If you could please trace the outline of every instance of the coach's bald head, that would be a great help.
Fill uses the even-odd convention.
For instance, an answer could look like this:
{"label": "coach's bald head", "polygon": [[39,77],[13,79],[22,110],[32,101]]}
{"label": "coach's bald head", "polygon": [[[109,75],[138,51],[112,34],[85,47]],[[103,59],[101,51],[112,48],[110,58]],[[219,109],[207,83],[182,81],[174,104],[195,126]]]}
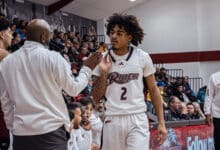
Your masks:
{"label": "coach's bald head", "polygon": [[27,29],[27,40],[32,41],[38,42],[44,44],[44,45],[49,43],[50,39],[50,27],[49,25],[45,20],[41,19],[35,19],[33,20],[28,24]]}

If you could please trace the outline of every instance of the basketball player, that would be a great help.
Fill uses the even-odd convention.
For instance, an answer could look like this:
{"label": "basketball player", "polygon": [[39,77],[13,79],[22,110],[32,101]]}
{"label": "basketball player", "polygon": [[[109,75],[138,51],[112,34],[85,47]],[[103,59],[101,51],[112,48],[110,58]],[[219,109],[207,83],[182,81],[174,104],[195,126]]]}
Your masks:
{"label": "basketball player", "polygon": [[149,89],[158,118],[158,139],[161,144],[165,141],[167,132],[164,123],[162,103],[161,97],[155,81],[154,75],[155,71],[149,54],[138,48],[136,46],[142,42],[144,34],[142,28],[140,27],[136,17],[131,15],[115,14],[108,19],[107,34],[110,38],[112,46],[112,49],[107,52],[98,67],[94,71],[95,78],[92,91],[92,95],[97,103],[104,96],[106,100],[106,118],[104,122],[103,135],[103,142],[102,149],[105,150],[149,150],[149,140],[150,136],[149,129],[149,123],[146,114],[146,107],[143,90],[144,86],[143,81],[143,77]]}

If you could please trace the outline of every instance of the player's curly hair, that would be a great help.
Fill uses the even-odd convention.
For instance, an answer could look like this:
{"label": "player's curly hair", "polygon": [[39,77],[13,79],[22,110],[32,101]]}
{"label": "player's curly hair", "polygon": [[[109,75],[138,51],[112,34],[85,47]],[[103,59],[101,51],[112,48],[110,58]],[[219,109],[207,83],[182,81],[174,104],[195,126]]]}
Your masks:
{"label": "player's curly hair", "polygon": [[140,45],[142,41],[144,36],[143,30],[140,26],[138,21],[136,17],[132,15],[120,14],[116,13],[109,17],[110,18],[106,21],[108,22],[107,27],[107,33],[108,37],[110,35],[110,31],[116,26],[114,25],[118,25],[120,29],[121,28],[124,27],[124,29],[128,34],[132,36],[132,40],[131,43],[136,46],[138,46],[139,43]]}

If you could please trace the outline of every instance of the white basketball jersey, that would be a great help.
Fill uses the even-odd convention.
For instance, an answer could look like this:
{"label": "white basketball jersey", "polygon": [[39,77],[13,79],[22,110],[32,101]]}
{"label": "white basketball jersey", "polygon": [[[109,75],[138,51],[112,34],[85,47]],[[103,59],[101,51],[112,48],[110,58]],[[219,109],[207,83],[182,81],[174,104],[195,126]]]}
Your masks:
{"label": "white basketball jersey", "polygon": [[[106,115],[121,115],[138,113],[145,112],[146,108],[145,99],[143,91],[144,86],[143,85],[143,77],[147,77],[155,72],[152,61],[148,53],[134,46],[128,53],[123,56],[117,56],[111,49],[110,53],[113,59],[112,66],[109,72],[108,76],[107,87],[105,95],[106,99],[107,100],[105,104],[106,108]],[[97,67],[94,71],[94,75],[99,76],[99,70]],[[128,58],[128,60],[125,59]]]}

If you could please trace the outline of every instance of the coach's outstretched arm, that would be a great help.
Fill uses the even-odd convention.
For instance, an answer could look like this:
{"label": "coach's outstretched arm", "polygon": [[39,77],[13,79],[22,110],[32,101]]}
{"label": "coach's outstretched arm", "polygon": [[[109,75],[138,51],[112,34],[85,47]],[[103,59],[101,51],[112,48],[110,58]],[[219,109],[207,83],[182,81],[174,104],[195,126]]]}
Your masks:
{"label": "coach's outstretched arm", "polygon": [[97,64],[99,64],[102,58],[102,54],[100,52],[96,52],[91,55],[85,60],[83,65],[80,71],[78,76],[76,77],[73,76],[71,71],[70,66],[66,61],[61,55],[57,53],[56,55],[59,55],[56,57],[60,59],[57,59],[56,63],[54,63],[55,78],[56,81],[60,87],[62,87],[64,91],[68,93],[71,96],[75,96],[79,94],[86,86],[92,74],[92,70],[94,69]]}
{"label": "coach's outstretched arm", "polygon": [[156,112],[158,119],[158,137],[160,141],[160,144],[163,144],[167,137],[167,133],[165,125],[164,117],[163,112],[163,107],[162,100],[160,95],[159,90],[155,83],[156,83],[155,80],[154,75],[150,75],[150,76],[145,77],[145,82],[146,82],[151,96],[152,102],[156,111]]}

